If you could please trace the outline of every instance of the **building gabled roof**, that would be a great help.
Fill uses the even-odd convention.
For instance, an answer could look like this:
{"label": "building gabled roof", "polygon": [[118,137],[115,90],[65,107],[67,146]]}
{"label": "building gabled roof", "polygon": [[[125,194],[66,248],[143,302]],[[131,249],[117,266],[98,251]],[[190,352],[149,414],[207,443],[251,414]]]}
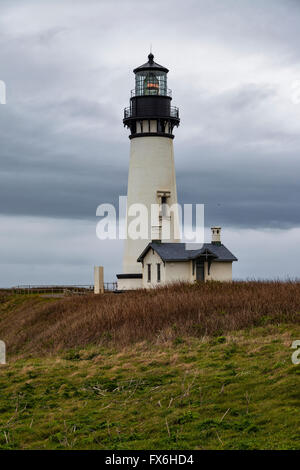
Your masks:
{"label": "building gabled roof", "polygon": [[238,259],[222,244],[204,243],[200,249],[193,250],[187,249],[187,246],[191,246],[191,244],[181,243],[170,243],[150,242],[147,246],[143,252],[142,252],[137,261],[141,263],[149,250],[152,249],[160,256],[163,261],[168,262],[175,261],[173,262],[193,260],[199,257],[206,257],[214,260],[215,261],[227,261],[232,262]]}

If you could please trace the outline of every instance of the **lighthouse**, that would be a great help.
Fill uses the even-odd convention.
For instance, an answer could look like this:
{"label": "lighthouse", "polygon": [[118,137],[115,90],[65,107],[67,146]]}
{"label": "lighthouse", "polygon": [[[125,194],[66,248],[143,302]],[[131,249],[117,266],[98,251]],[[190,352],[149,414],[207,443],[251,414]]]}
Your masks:
{"label": "lighthouse", "polygon": [[[171,105],[172,101],[172,93],[167,84],[168,69],[154,61],[154,55],[150,52],[147,62],[133,70],[135,77],[135,88],[131,91],[130,106],[125,108],[123,123],[129,130],[130,152],[127,199],[126,236],[124,247],[123,264],[123,274],[117,275],[118,281],[118,289],[123,290],[134,289],[142,287],[142,266],[138,258],[147,245],[152,241],[174,243],[179,242],[179,223],[177,207],[177,195],[173,145],[174,133],[174,128],[178,126],[180,121],[178,108]],[[147,211],[147,215],[143,212],[144,222],[146,216],[147,235],[143,232],[140,237],[131,237],[130,228],[136,217],[137,205],[142,205]],[[160,207],[155,218],[151,212],[152,207]],[[168,227],[166,240],[164,238],[164,222],[167,222]]]}

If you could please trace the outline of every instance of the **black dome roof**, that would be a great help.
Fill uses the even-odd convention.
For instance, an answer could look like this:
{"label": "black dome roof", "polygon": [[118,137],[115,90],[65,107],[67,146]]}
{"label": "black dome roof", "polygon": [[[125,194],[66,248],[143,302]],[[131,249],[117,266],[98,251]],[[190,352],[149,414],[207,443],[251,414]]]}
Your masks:
{"label": "black dome roof", "polygon": [[168,73],[169,71],[167,68],[162,66],[154,61],[154,56],[151,52],[148,56],[148,62],[134,69],[133,71],[136,75],[137,72],[151,70],[157,70]]}

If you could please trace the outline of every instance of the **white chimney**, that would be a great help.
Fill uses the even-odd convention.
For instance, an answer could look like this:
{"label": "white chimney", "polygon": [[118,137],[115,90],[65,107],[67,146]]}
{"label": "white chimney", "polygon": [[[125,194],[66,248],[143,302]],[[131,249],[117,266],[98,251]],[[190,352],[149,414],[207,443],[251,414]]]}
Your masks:
{"label": "white chimney", "polygon": [[215,226],[213,227],[211,227],[212,235],[212,243],[215,244],[221,244],[221,227]]}

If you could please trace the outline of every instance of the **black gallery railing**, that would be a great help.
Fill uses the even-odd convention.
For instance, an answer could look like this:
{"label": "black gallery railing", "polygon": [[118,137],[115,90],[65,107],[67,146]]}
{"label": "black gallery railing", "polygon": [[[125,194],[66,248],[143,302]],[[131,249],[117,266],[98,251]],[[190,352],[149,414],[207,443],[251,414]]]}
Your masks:
{"label": "black gallery railing", "polygon": [[[162,117],[160,118],[166,118],[170,117],[179,119],[179,108],[174,106],[170,106],[170,111],[168,116],[156,116],[152,118]],[[124,109],[124,119],[133,118],[137,117],[136,114],[136,112],[130,107],[128,107]],[[151,116],[144,116],[140,118],[143,119],[147,119],[153,117]]]}

